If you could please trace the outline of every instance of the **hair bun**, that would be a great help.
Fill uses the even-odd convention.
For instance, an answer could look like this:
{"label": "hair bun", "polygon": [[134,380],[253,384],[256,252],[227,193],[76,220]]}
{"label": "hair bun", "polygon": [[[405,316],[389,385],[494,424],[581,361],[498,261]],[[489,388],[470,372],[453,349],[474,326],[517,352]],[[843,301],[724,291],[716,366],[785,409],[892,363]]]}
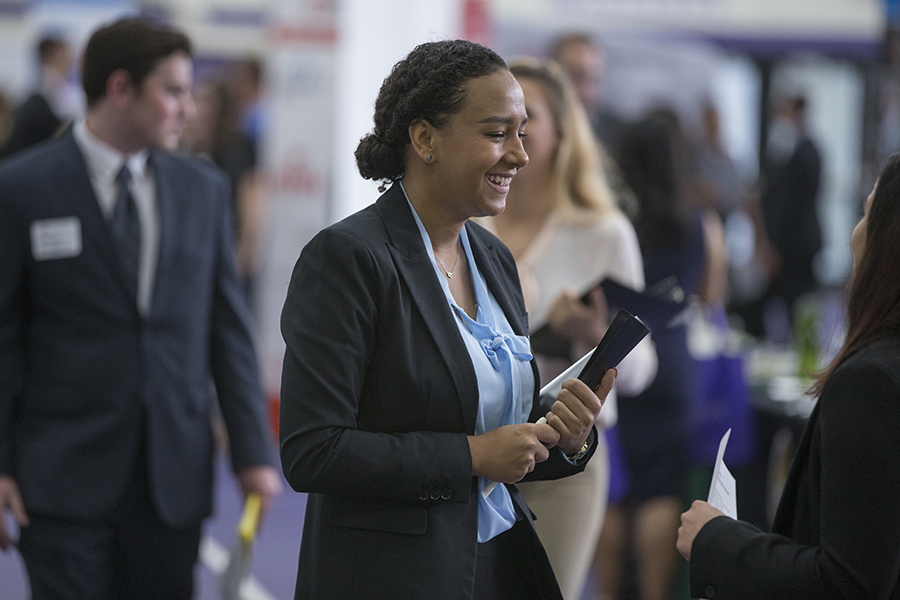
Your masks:
{"label": "hair bun", "polygon": [[358,169],[362,177],[366,179],[392,181],[401,177],[403,172],[403,165],[392,148],[373,132],[368,134],[361,139],[355,154]]}
{"label": "hair bun", "polygon": [[502,58],[490,49],[467,40],[446,40],[421,44],[395,65],[381,87],[375,103],[374,130],[361,139],[355,154],[359,171],[362,177],[387,183],[400,179],[405,172],[410,125],[420,119],[426,119],[439,130],[449,117],[461,108],[466,97],[466,85],[469,80],[507,67]]}

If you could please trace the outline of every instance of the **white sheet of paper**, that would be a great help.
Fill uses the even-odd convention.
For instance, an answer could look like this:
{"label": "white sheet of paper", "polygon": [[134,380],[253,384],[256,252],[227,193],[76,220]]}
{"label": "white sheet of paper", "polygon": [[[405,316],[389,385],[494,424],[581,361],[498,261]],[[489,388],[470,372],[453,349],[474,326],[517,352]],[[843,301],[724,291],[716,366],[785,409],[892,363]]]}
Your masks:
{"label": "white sheet of paper", "polygon": [[724,462],[724,456],[731,429],[729,428],[720,442],[707,501],[711,505],[723,512],[727,516],[737,520],[736,487],[736,480],[727,468]]}
{"label": "white sheet of paper", "polygon": [[549,405],[553,403],[557,398],[562,388],[563,382],[569,379],[577,378],[585,366],[594,350],[594,347],[564,371],[540,389],[539,395],[539,402]]}

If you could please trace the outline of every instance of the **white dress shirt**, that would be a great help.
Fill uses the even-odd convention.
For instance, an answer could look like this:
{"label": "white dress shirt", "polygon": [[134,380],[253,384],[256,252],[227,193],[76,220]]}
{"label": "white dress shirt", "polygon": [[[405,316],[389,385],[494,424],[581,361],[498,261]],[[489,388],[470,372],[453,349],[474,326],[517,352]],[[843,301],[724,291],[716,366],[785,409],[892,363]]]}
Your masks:
{"label": "white dress shirt", "polygon": [[102,213],[108,221],[112,219],[117,193],[116,176],[127,161],[131,175],[129,189],[137,207],[141,229],[141,241],[138,280],[137,306],[140,314],[145,316],[149,313],[158,260],[160,229],[158,207],[156,197],[156,183],[148,161],[149,153],[146,149],[131,155],[123,154],[99,139],[89,130],[84,119],[79,119],[74,125],[73,132],[76,142],[84,157],[90,179]]}

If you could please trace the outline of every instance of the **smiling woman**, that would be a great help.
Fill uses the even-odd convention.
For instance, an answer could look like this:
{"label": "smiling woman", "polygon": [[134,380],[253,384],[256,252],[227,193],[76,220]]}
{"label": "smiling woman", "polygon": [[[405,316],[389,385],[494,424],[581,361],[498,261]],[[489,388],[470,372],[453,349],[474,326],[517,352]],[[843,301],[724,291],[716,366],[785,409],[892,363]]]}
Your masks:
{"label": "smiling woman", "polygon": [[611,370],[595,392],[578,380],[568,380],[549,414],[543,415],[536,406],[537,372],[527,335],[527,317],[512,255],[499,240],[468,219],[503,212],[511,181],[528,161],[522,142],[526,117],[522,92],[499,55],[466,40],[422,44],[396,65],[383,84],[376,103],[374,131],[362,139],[356,154],[361,176],[393,185],[373,205],[318,234],[300,254],[281,318],[287,349],[283,371],[280,428],[282,466],[288,481],[296,490],[309,492],[296,591],[296,598],[561,598],[554,575],[531,523],[531,512],[513,483],[523,479],[554,479],[581,472],[597,446],[593,422],[615,378]]}
{"label": "smiling woman", "polygon": [[416,120],[410,128],[410,158],[404,183],[407,193],[420,216],[427,220],[436,209],[461,222],[470,217],[493,215],[503,212],[510,183],[518,170],[529,162],[521,141],[526,118],[522,90],[508,71],[504,70],[472,79],[467,86],[467,100],[460,111],[450,116],[444,126],[438,128],[425,119]]}

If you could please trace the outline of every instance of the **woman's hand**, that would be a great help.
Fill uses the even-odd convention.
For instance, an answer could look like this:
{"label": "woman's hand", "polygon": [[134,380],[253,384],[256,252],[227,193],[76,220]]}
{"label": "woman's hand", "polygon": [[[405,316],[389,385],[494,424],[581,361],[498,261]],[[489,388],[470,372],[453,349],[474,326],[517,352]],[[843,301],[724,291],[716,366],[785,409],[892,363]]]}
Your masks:
{"label": "woman's hand", "polygon": [[545,417],[547,421],[559,434],[560,438],[557,444],[568,456],[574,455],[581,449],[589,434],[607,396],[613,386],[617,372],[615,369],[609,369],[604,375],[596,389],[592,391],[585,383],[578,379],[569,379],[563,382],[561,391]]}
{"label": "woman's hand", "polygon": [[689,510],[681,515],[681,525],[678,530],[678,535],[676,546],[681,555],[690,562],[692,544],[696,536],[705,524],[716,517],[725,515],[723,513],[706,502],[701,500],[695,500],[692,504]]}
{"label": "woman's hand", "polygon": [[473,475],[484,477],[491,481],[514,483],[522,479],[528,473],[532,471],[537,463],[545,461],[549,456],[549,449],[556,445],[560,436],[556,429],[547,424],[524,423],[519,425],[506,425],[476,436],[468,436],[473,466]]}
{"label": "woman's hand", "polygon": [[583,303],[574,290],[567,290],[558,297],[551,306],[549,312],[549,324],[552,330],[568,339],[580,342],[588,346],[593,346],[598,343],[608,328],[609,320],[609,311],[606,299],[601,288],[598,287],[591,291],[588,304]]}

